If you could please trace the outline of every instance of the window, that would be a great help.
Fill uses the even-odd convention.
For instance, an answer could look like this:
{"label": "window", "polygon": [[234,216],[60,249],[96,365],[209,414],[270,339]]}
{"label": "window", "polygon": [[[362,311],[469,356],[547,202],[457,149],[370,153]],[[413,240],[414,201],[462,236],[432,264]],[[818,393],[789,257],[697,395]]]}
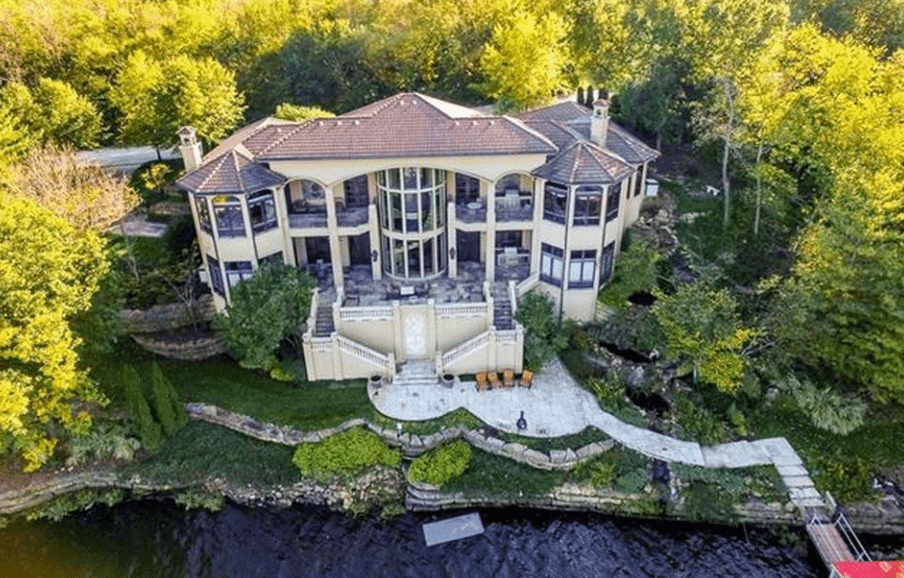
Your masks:
{"label": "window", "polygon": [[601,285],[607,282],[611,276],[612,272],[614,257],[615,243],[613,241],[604,247],[601,257],[600,276],[600,283]]}
{"label": "window", "polygon": [[236,285],[241,281],[250,278],[253,274],[252,265],[250,261],[238,261],[236,262],[224,262],[227,280],[230,288],[234,287]]}
{"label": "window", "polygon": [[367,207],[369,202],[368,187],[368,182],[367,175],[360,175],[344,182],[345,202],[347,208],[358,208]]}
{"label": "window", "polygon": [[210,275],[211,287],[213,291],[221,295],[225,295],[222,273],[218,261],[209,255],[207,257],[208,267]]}
{"label": "window", "polygon": [[600,221],[601,205],[601,198],[602,194],[601,187],[595,186],[582,186],[577,188],[575,200],[575,210],[573,223],[577,226],[584,225],[598,225]]}
{"label": "window", "polygon": [[563,262],[563,249],[542,243],[541,246],[541,265],[540,278],[544,281],[556,285],[561,285],[563,276],[564,263]]}
{"label": "window", "polygon": [[606,214],[606,222],[612,221],[618,217],[621,188],[621,182],[609,185],[609,190],[607,195]]}
{"label": "window", "polygon": [[479,197],[479,182],[476,178],[463,174],[455,173],[455,194],[457,203],[464,203],[476,201]]}
{"label": "window", "polygon": [[552,182],[546,182],[544,189],[545,193],[544,198],[544,219],[564,224],[567,216],[567,186]]}
{"label": "window", "polygon": [[196,197],[195,201],[199,224],[201,229],[209,233],[212,232],[210,216],[208,208],[207,199],[204,197]]}
{"label": "window", "polygon": [[220,237],[245,237],[245,230],[240,198],[233,196],[218,196],[213,198],[213,208],[217,225],[217,231]]}
{"label": "window", "polygon": [[643,181],[642,176],[642,171],[637,171],[634,176],[635,180],[635,186],[634,195],[635,197],[641,194],[642,190]]}
{"label": "window", "polygon": [[249,213],[252,229],[256,234],[277,227],[277,221],[274,198],[272,193],[268,191],[263,191],[250,196],[248,201]]}
{"label": "window", "polygon": [[592,288],[594,283],[596,250],[575,250],[570,252],[569,273],[569,288]]}

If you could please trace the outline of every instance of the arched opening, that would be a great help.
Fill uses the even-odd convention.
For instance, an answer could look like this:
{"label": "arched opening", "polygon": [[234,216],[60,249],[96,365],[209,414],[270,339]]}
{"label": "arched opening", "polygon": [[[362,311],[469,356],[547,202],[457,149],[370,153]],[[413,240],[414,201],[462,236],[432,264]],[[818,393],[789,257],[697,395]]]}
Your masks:
{"label": "arched opening", "polygon": [[326,226],[327,214],[325,189],[321,184],[309,179],[297,179],[289,182],[284,186],[285,197],[291,225],[295,227],[307,227]]}

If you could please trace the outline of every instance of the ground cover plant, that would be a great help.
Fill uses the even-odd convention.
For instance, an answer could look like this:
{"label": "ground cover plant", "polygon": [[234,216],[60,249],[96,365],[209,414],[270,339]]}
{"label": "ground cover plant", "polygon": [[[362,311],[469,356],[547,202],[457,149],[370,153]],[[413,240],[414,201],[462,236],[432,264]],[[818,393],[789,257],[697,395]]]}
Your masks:
{"label": "ground cover plant", "polygon": [[356,427],[333,435],[320,442],[299,444],[293,455],[292,462],[301,470],[302,474],[324,480],[336,474],[347,478],[357,475],[369,467],[378,465],[397,467],[401,462],[401,454],[398,449],[388,447],[379,436],[364,428]]}
{"label": "ground cover plant", "polygon": [[410,479],[415,482],[423,482],[439,486],[443,486],[450,480],[460,475],[468,468],[473,452],[469,443],[457,440],[429,451],[417,457],[412,461],[408,474]]}
{"label": "ground cover plant", "polygon": [[474,448],[470,465],[464,473],[450,480],[444,487],[446,491],[475,496],[500,497],[511,499],[545,495],[564,480],[564,472],[540,470],[513,460]]}

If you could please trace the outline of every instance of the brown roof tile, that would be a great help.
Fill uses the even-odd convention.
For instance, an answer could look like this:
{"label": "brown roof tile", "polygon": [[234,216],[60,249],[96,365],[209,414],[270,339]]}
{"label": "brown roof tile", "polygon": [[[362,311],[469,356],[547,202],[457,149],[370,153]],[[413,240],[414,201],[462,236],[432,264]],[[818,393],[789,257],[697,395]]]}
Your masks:
{"label": "brown roof tile", "polygon": [[579,141],[551,158],[544,165],[533,171],[534,175],[546,179],[569,184],[605,184],[618,182],[631,175],[635,171],[631,166],[619,160],[588,141]]}
{"label": "brown roof tile", "polygon": [[236,194],[253,192],[266,188],[282,184],[286,179],[282,176],[247,158],[235,151],[231,150],[217,158],[211,160],[195,170],[177,179],[176,183],[180,188],[191,191],[197,194]]}
{"label": "brown roof tile", "polygon": [[547,139],[515,119],[502,116],[486,116],[466,108],[414,93],[404,93],[385,99],[339,117],[310,121],[279,133],[272,127],[258,133],[245,141],[245,146],[258,160],[272,160],[338,158],[410,157],[537,153],[550,155],[557,148]]}
{"label": "brown roof tile", "polygon": [[567,101],[536,109],[526,111],[516,116],[524,121],[558,121],[565,122],[580,118],[590,118],[591,112],[589,109],[573,101]]}

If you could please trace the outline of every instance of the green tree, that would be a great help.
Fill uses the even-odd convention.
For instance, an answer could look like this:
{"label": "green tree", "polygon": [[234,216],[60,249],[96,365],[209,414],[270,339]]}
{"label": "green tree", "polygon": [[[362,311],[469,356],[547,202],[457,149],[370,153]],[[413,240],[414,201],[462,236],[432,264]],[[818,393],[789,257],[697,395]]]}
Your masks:
{"label": "green tree", "polygon": [[652,310],[666,337],[666,346],[670,356],[683,359],[690,365],[695,378],[713,384],[722,391],[733,392],[739,388],[746,371],[747,361],[742,349],[753,337],[753,331],[742,326],[738,315],[736,302],[726,290],[713,290],[698,282],[681,285],[672,295],[658,294],[658,299]]}
{"label": "green tree", "polygon": [[77,352],[80,341],[71,328],[72,317],[90,308],[92,297],[110,266],[99,236],[91,231],[80,233],[47,210],[25,199],[12,197],[0,190],[0,251],[5,256],[0,265],[0,411],[0,452],[14,451],[24,457],[26,470],[36,469],[49,458],[61,436],[86,432],[91,423],[90,406],[103,401],[94,384],[80,367]]}
{"label": "green tree", "polygon": [[217,62],[209,58],[193,59],[184,55],[160,62],[139,51],[132,54],[119,74],[116,85],[111,91],[110,98],[121,114],[121,141],[133,144],[169,145],[175,141],[177,129],[188,124],[195,128],[199,137],[208,143],[216,142],[233,129],[242,117],[243,97],[236,91],[234,75]]}
{"label": "green tree", "polygon": [[152,399],[153,411],[162,428],[163,433],[166,437],[170,437],[187,424],[188,419],[184,407],[181,403],[173,385],[163,374],[158,364],[154,362],[151,369]]}
{"label": "green tree", "polygon": [[315,119],[331,117],[336,116],[330,112],[315,106],[306,106],[287,103],[282,103],[277,106],[274,115],[275,118],[298,122]]}
{"label": "green tree", "polygon": [[279,263],[263,263],[252,277],[239,283],[230,290],[231,302],[224,315],[217,316],[213,322],[213,326],[224,333],[228,349],[245,367],[270,370],[276,366],[276,352],[281,342],[285,339],[292,341],[297,350],[301,350],[301,328],[308,316],[312,292],[317,283],[308,273],[295,267]]}
{"label": "green tree", "polygon": [[154,418],[143,391],[141,379],[135,368],[127,364],[123,369],[122,380],[125,391],[125,395],[134,431],[140,439],[143,446],[150,451],[155,451],[160,448],[163,440],[163,434],[161,426]]}
{"label": "green tree", "polygon": [[554,302],[548,296],[534,292],[529,292],[519,301],[515,319],[525,327],[524,358],[524,366],[535,371],[541,369],[544,364],[556,356],[568,346],[568,332],[564,330],[559,316],[555,310]]}
{"label": "green tree", "polygon": [[86,149],[95,147],[101,138],[102,120],[98,111],[89,99],[79,94],[70,86],[64,82],[47,78],[40,78],[33,90],[20,83],[9,83],[0,90],[0,105],[16,117],[17,122],[32,133],[33,137],[43,142],[64,146]]}
{"label": "green tree", "polygon": [[540,17],[524,10],[515,10],[506,21],[499,22],[494,28],[492,38],[480,58],[480,66],[485,79],[480,88],[485,95],[496,99],[499,107],[504,110],[518,110],[548,103],[556,91],[566,85],[562,69],[568,56],[564,42],[566,27],[562,18],[553,12]]}

